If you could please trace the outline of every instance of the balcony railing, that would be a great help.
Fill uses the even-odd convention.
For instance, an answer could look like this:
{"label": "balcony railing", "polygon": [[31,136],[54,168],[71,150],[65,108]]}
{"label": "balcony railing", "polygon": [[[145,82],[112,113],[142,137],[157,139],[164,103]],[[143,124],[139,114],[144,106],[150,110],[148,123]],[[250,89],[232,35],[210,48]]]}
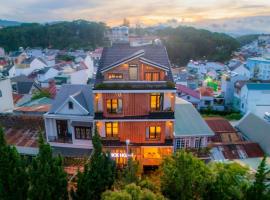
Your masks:
{"label": "balcony railing", "polygon": [[72,137],[70,136],[62,137],[64,136],[48,136],[48,138],[49,142],[62,143],[72,143]]}
{"label": "balcony railing", "polygon": [[149,114],[149,118],[154,119],[164,119],[162,118],[170,119],[174,119],[174,112],[172,111],[150,111]]}

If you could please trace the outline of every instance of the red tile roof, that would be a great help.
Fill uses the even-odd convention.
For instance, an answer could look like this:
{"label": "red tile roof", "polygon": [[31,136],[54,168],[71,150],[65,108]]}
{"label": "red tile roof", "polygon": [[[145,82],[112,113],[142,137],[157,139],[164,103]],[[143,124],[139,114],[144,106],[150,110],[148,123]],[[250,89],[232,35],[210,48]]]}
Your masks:
{"label": "red tile roof", "polygon": [[214,92],[212,88],[208,87],[201,87],[199,88],[198,89],[198,90],[201,96],[213,96],[214,94]]}
{"label": "red tile roof", "polygon": [[215,133],[220,132],[218,133],[232,132],[236,132],[235,130],[229,122],[229,121],[223,118],[219,117],[208,117],[210,118],[205,118],[205,120],[208,125]]}
{"label": "red tile roof", "polygon": [[14,129],[10,128],[5,131],[6,135],[5,133],[6,140],[8,144],[20,147],[38,147],[38,131],[34,131],[30,129]]}
{"label": "red tile roof", "polygon": [[14,111],[27,112],[48,112],[50,109],[51,105],[47,104],[49,105],[42,105],[36,106],[26,107],[28,106],[23,107],[19,107],[13,110],[16,110]]}
{"label": "red tile roof", "polygon": [[13,96],[13,101],[15,105],[23,96],[22,94],[18,94],[14,93],[12,94]]}
{"label": "red tile roof", "polygon": [[198,91],[193,90],[184,85],[178,84],[176,85],[177,91],[178,92],[182,92],[187,94],[195,98],[200,99],[200,95]]}

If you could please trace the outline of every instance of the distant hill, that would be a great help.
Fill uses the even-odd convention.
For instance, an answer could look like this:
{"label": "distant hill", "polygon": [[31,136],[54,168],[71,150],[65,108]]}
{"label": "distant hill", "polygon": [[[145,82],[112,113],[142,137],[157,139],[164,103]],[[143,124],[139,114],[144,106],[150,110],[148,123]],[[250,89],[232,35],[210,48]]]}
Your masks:
{"label": "distant hill", "polygon": [[196,29],[192,27],[180,26],[176,28],[169,27],[157,31],[157,34],[163,39],[165,44],[167,48],[168,54],[172,63],[178,65],[182,66],[187,64],[191,59],[195,60],[199,59],[223,62],[229,60],[233,51],[237,50],[239,47],[239,42],[234,38],[226,34],[222,33],[218,33],[212,32],[202,29]]}
{"label": "distant hill", "polygon": [[22,24],[21,22],[13,21],[5,20],[1,20],[0,18],[0,27],[5,27],[14,26],[18,26]]}
{"label": "distant hill", "polygon": [[46,24],[31,23],[23,24],[19,26],[7,27],[0,29],[0,46],[5,48],[6,51],[16,50],[20,47],[35,47],[65,49],[70,48],[79,49],[77,48],[92,49],[104,45],[104,38],[106,27],[103,23],[92,22],[81,20],[77,20],[72,22],[62,22]]}
{"label": "distant hill", "polygon": [[259,38],[257,37],[261,34],[252,34],[248,35],[244,35],[236,38],[241,45],[242,46],[250,43],[257,39]]}

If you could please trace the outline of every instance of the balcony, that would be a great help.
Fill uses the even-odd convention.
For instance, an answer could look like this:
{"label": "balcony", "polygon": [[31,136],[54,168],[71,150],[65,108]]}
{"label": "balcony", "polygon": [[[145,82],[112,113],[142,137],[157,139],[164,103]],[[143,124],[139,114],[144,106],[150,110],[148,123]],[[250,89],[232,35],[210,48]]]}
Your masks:
{"label": "balcony", "polygon": [[62,136],[48,136],[48,138],[49,142],[60,143],[65,143],[72,144],[72,139],[71,135],[69,136],[64,137]]}
{"label": "balcony", "polygon": [[149,114],[149,118],[152,119],[174,119],[174,112],[170,110],[166,110],[161,111],[150,111]]}
{"label": "balcony", "polygon": [[150,82],[146,84],[147,83],[142,83],[138,82],[132,83],[96,83],[94,87],[94,90],[140,90],[159,89],[175,89],[175,85],[174,82],[170,81],[166,81],[168,82],[155,83],[157,82],[152,83]]}

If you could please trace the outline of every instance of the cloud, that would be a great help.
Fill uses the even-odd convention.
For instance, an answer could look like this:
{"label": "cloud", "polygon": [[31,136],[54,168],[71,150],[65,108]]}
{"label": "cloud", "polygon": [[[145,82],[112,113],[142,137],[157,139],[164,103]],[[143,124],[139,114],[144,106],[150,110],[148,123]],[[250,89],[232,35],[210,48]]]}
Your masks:
{"label": "cloud", "polygon": [[190,0],[109,0],[7,0],[0,0],[0,18],[23,21],[40,22],[81,19],[103,21],[104,21],[110,25],[115,25],[121,23],[123,18],[127,18],[134,24],[138,22],[138,21],[149,25],[153,24],[164,23],[168,20],[173,19],[180,21],[203,21],[211,19],[236,18],[239,17],[256,16],[270,13],[270,0],[258,0],[254,1],[246,0]]}

